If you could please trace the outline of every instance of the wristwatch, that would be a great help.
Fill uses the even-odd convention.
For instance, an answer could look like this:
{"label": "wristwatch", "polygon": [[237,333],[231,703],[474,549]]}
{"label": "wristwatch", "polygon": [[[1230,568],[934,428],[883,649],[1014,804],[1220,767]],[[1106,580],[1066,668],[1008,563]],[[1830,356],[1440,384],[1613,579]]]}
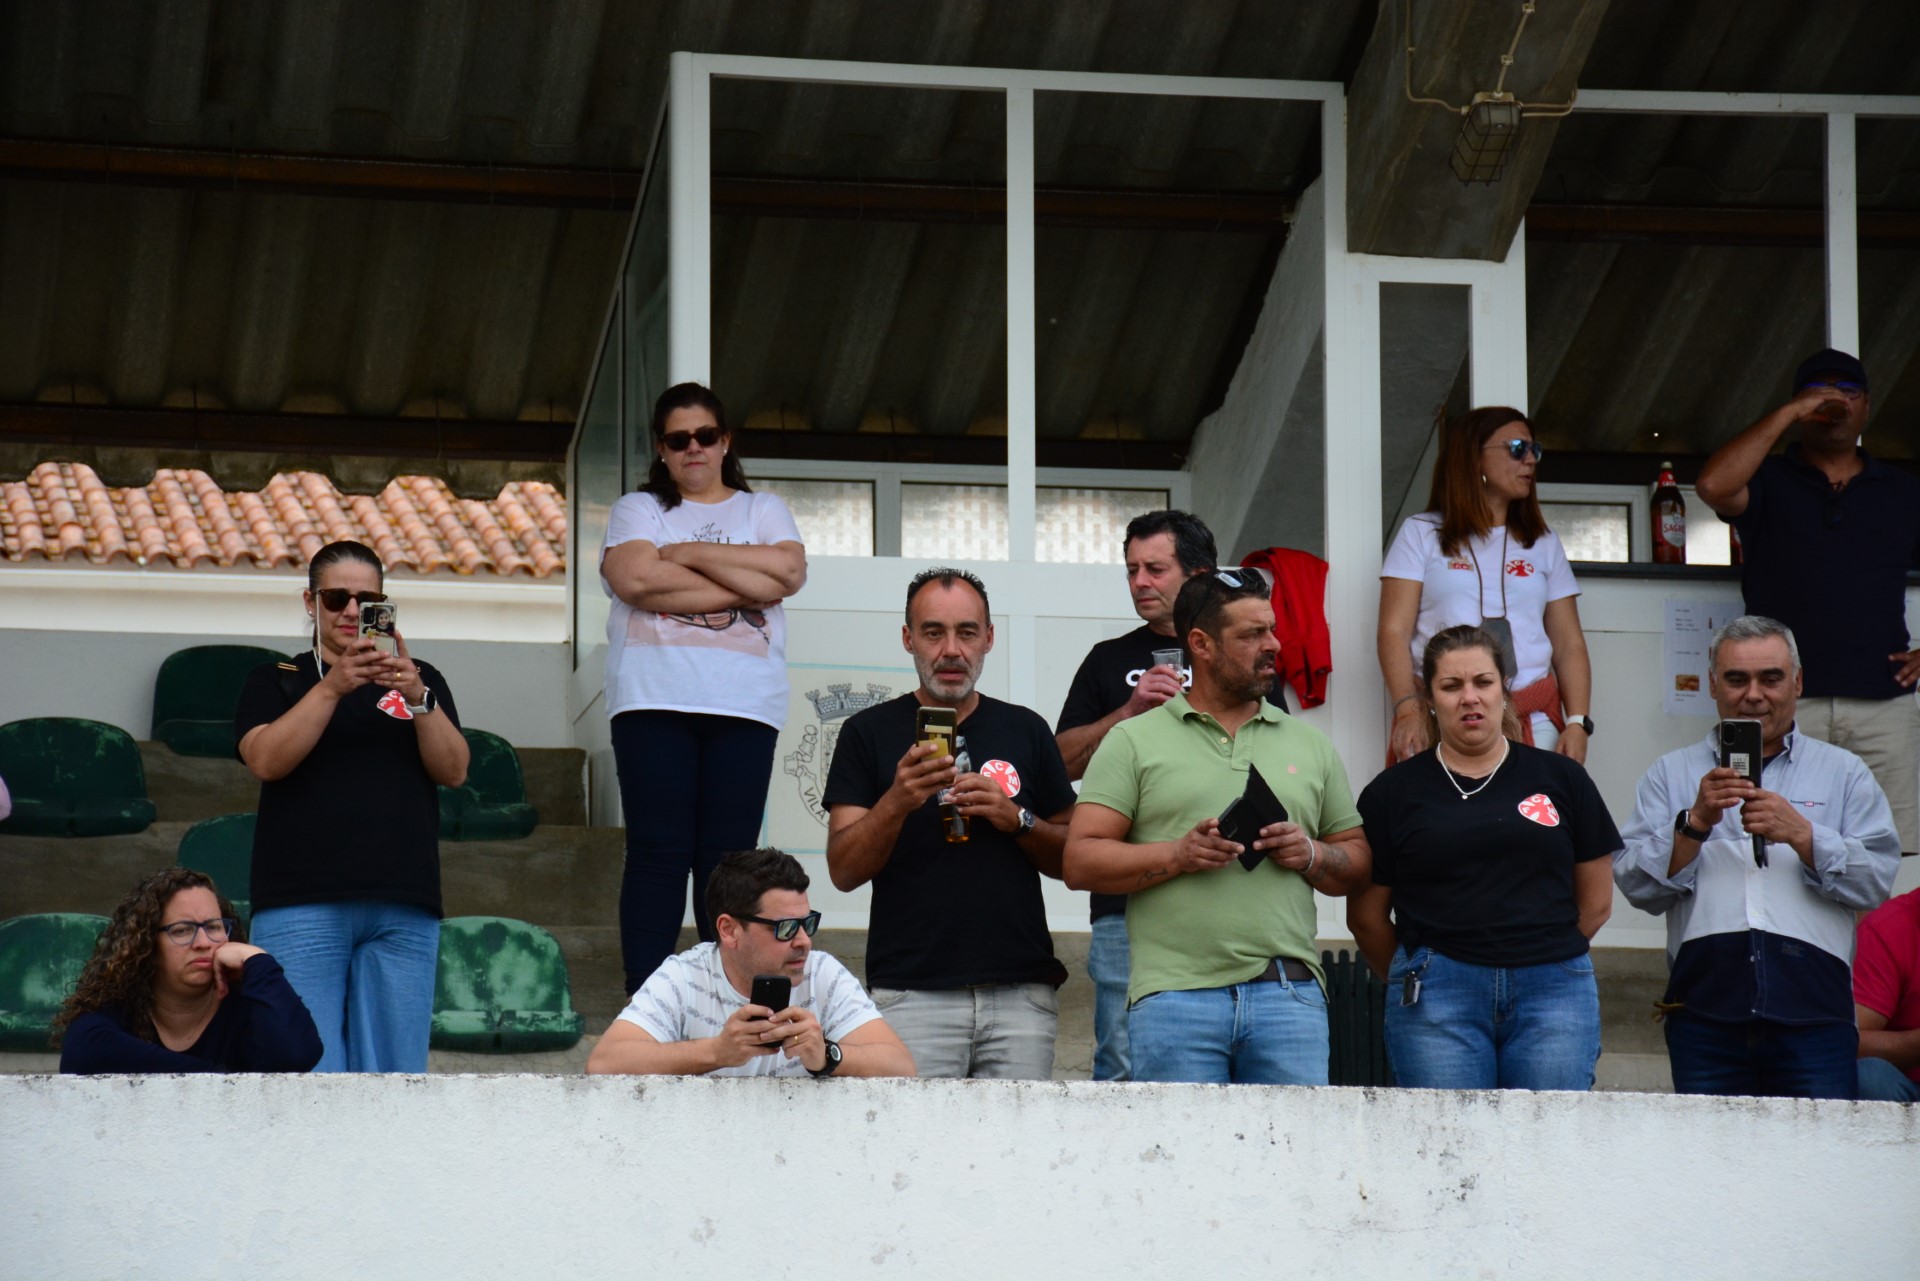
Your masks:
{"label": "wristwatch", "polygon": [[1019,816],[1018,826],[1015,835],[1018,837],[1027,835],[1033,830],[1037,820],[1033,812],[1021,806],[1018,811]]}
{"label": "wristwatch", "polygon": [[824,1042],[825,1062],[819,1070],[808,1069],[810,1075],[816,1078],[824,1078],[833,1074],[842,1062],[842,1050],[837,1042],[827,1038]]}
{"label": "wristwatch", "polygon": [[1689,821],[1689,811],[1684,809],[1677,814],[1674,830],[1676,835],[1684,835],[1698,842],[1703,843],[1710,838],[1711,832],[1697,829],[1692,826]]}
{"label": "wristwatch", "polygon": [[416,716],[427,714],[437,710],[437,699],[431,687],[423,687],[423,699],[418,705],[410,702],[405,704],[409,713]]}
{"label": "wristwatch", "polygon": [[1594,724],[1589,716],[1584,715],[1576,717],[1566,717],[1567,727],[1580,726],[1590,738],[1594,731]]}

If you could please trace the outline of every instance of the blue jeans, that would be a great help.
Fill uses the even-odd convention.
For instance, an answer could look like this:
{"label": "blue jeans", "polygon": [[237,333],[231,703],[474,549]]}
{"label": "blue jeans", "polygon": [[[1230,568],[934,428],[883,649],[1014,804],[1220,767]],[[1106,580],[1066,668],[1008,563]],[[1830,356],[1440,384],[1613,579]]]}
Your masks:
{"label": "blue jeans", "polygon": [[1130,1006],[1128,1022],[1134,1080],[1173,1082],[1323,1085],[1329,1081],[1329,1038],[1326,997],[1317,983],[1282,979],[1206,989],[1164,991],[1147,996]]}
{"label": "blue jeans", "polygon": [[1920,1102],[1920,1084],[1887,1060],[1870,1057],[1857,1059],[1858,1100],[1885,1101],[1911,1104]]}
{"label": "blue jeans", "polygon": [[692,872],[694,916],[700,940],[713,942],[715,934],[706,903],[707,878],[727,852],[754,848],[759,841],[778,732],[761,722],[726,716],[640,709],[613,717],[611,731],[626,830],[626,859],[619,906],[622,953],[627,993],[635,992],[676,947],[687,904],[688,878]]}
{"label": "blue jeans", "polygon": [[1088,973],[1095,986],[1094,1022],[1096,1043],[1092,1079],[1098,1081],[1124,1081],[1130,1079],[1127,995],[1130,973],[1130,946],[1125,915],[1111,914],[1092,920],[1087,966]]}
{"label": "blue jeans", "polygon": [[871,995],[882,1016],[913,1055],[918,1077],[989,1079],[1051,1079],[1057,1030],[1058,994],[1049,983],[1041,982],[936,990],[873,989]]}
{"label": "blue jeans", "polygon": [[417,906],[375,902],[353,901],[266,909],[253,914],[250,940],[273,956],[311,1014],[324,1044],[317,1072],[426,1072],[435,993],[440,920]]}
{"label": "blue jeans", "polygon": [[[1412,1088],[1475,1089],[1590,1090],[1600,1049],[1600,1013],[1591,955],[1531,966],[1499,968],[1460,962],[1421,946],[1411,956],[1397,947],[1390,965],[1384,1033],[1396,1085]],[[1412,1007],[1400,1004],[1405,976],[1411,969],[1420,975],[1421,992]]]}
{"label": "blue jeans", "polygon": [[1727,1022],[1691,1016],[1683,1010],[1669,1014],[1664,1024],[1675,1092],[1683,1094],[1854,1099],[1858,1088],[1857,1029],[1851,1024],[1837,1023],[1797,1026],[1758,1020]]}

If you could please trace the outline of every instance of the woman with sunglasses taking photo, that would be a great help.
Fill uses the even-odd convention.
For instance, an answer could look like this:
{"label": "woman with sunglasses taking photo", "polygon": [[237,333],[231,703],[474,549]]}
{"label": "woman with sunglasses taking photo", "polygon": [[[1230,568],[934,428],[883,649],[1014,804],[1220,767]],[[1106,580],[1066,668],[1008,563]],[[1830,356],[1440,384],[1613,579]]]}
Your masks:
{"label": "woman with sunglasses taking photo", "polygon": [[53,1022],[62,1032],[61,1072],[73,1074],[219,1072],[306,1072],[320,1060],[323,1046],[312,1018],[272,955],[245,941],[232,907],[205,873],[173,866],[147,877],[116,907],[70,997]]}
{"label": "woman with sunglasses taking photo", "polygon": [[627,992],[634,992],[675,948],[686,907],[690,871],[699,938],[714,941],[705,883],[725,852],[758,845],[777,736],[788,710],[783,600],[799,591],[807,578],[804,548],[790,512],[778,496],[750,491],[719,399],[702,384],[682,383],[661,393],[650,424],[654,455],[646,483],[611,508],[601,559],[603,586],[610,597],[605,695],[628,836],[619,921]]}
{"label": "woman with sunglasses taking photo", "polygon": [[319,1071],[425,1072],[442,913],[438,842],[438,787],[464,783],[470,754],[446,680],[433,666],[413,659],[397,628],[390,655],[361,633],[362,608],[385,601],[382,563],[370,547],[340,540],[322,547],[312,558],[304,604],[312,621],[311,648],[289,664],[264,664],[248,675],[234,719],[240,758],[261,782],[250,883],[255,941],[276,955],[320,1028],[325,1050]]}
{"label": "woman with sunglasses taking photo", "polygon": [[1430,638],[1451,626],[1483,627],[1502,649],[1502,671],[1512,691],[1513,732],[1520,740],[1584,762],[1591,732],[1591,666],[1577,607],[1578,587],[1559,539],[1547,526],[1536,494],[1535,471],[1543,455],[1525,415],[1510,407],[1481,407],[1443,426],[1427,510],[1406,519],[1382,565],[1377,652],[1391,702],[1390,760],[1405,760],[1432,744],[1431,724],[1420,702],[1416,665]]}

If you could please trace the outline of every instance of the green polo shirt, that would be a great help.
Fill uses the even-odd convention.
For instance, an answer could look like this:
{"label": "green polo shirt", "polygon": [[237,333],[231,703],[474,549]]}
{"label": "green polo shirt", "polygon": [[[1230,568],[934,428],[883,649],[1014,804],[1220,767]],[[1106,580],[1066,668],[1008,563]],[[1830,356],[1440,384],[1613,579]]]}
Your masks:
{"label": "green polo shirt", "polygon": [[[1079,801],[1113,808],[1131,821],[1130,844],[1177,840],[1205,818],[1218,816],[1246,787],[1250,765],[1255,763],[1291,818],[1317,839],[1361,825],[1344,767],[1327,736],[1264,701],[1257,715],[1230,735],[1211,715],[1194,710],[1182,694],[1150,712],[1122,721],[1107,734],[1086,769]],[[1301,959],[1323,980],[1315,944],[1317,922],[1312,888],[1303,877],[1266,860],[1249,873],[1236,862],[1214,871],[1180,875],[1128,896],[1127,920],[1131,947],[1130,1002],[1161,991],[1216,988],[1253,979],[1275,958]]]}

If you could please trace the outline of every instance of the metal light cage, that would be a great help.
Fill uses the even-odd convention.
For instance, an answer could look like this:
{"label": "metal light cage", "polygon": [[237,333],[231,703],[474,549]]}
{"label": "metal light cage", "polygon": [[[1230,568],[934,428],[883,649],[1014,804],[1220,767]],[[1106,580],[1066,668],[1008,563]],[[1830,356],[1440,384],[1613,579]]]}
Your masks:
{"label": "metal light cage", "polygon": [[1477,94],[1466,112],[1451,158],[1453,172],[1464,183],[1492,183],[1501,176],[1520,125],[1521,106],[1510,94]]}

